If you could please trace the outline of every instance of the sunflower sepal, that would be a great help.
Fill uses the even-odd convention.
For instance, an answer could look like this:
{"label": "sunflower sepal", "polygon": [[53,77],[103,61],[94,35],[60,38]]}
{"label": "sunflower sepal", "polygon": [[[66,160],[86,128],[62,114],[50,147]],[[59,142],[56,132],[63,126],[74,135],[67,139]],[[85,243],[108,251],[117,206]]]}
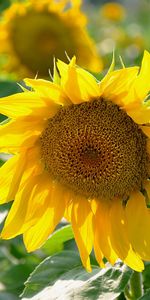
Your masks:
{"label": "sunflower sepal", "polygon": [[54,83],[58,85],[61,85],[61,80],[60,75],[57,68],[56,61],[55,57],[54,56],[53,63],[53,77],[52,78]]}

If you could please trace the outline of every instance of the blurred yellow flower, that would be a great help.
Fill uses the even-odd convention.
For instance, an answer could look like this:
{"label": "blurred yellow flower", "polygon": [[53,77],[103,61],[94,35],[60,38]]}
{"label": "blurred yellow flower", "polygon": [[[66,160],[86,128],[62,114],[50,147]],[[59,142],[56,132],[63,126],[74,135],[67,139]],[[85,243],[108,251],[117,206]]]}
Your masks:
{"label": "blurred yellow flower", "polygon": [[26,85],[31,87],[31,91],[24,89],[23,93],[13,95],[1,99],[0,112],[9,117],[8,122],[1,125],[0,146],[0,151],[14,155],[0,168],[1,195],[0,200],[1,204],[14,200],[2,230],[1,237],[7,240],[23,233],[24,242],[28,251],[33,251],[40,247],[53,231],[63,216],[71,223],[84,267],[90,272],[91,268],[89,256],[93,246],[99,266],[104,267],[103,256],[113,264],[118,257],[134,270],[141,271],[145,268],[142,260],[150,260],[150,210],[147,206],[147,202],[150,197],[150,128],[150,115],[149,102],[147,98],[150,88],[149,78],[150,62],[150,54],[145,51],[141,67],[132,67],[113,70],[114,61],[104,79],[100,83],[90,74],[76,65],[75,57],[67,64],[59,60],[57,66],[59,73],[54,69],[54,81],[50,82],[42,79],[25,79]]}
{"label": "blurred yellow flower", "polygon": [[80,11],[81,1],[79,0],[63,0],[59,1],[51,0],[38,1],[34,0],[30,0],[23,3],[14,3],[5,12],[0,23],[0,54],[6,54],[8,58],[7,66],[4,64],[4,69],[10,72],[14,72],[18,77],[22,78],[26,76],[36,76],[36,74],[43,77],[49,77],[49,68],[52,72],[53,58],[59,58],[67,61],[66,54],[70,57],[76,55],[79,64],[86,68],[87,68],[94,72],[99,72],[102,68],[102,62],[97,53],[94,43],[90,38],[86,30],[86,16]]}
{"label": "blurred yellow flower", "polygon": [[124,6],[116,2],[110,2],[105,4],[101,7],[100,11],[102,16],[107,19],[113,21],[120,21],[124,19],[126,14],[126,10],[125,10]]}

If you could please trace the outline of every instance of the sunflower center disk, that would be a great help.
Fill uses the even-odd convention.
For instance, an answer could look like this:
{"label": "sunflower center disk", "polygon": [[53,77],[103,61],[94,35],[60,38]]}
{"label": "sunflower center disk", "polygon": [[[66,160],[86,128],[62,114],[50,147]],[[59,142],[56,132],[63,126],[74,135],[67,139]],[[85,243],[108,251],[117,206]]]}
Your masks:
{"label": "sunflower center disk", "polygon": [[43,131],[40,139],[41,153],[41,157],[51,178],[59,182],[67,188],[80,195],[90,198],[111,198],[115,196],[127,197],[131,191],[140,188],[143,180],[148,177],[148,172],[149,158],[146,149],[147,138],[142,131],[125,112],[116,105],[109,101],[99,99],[77,105],[73,105],[60,109],[58,113],[52,118],[48,120],[47,128]]}

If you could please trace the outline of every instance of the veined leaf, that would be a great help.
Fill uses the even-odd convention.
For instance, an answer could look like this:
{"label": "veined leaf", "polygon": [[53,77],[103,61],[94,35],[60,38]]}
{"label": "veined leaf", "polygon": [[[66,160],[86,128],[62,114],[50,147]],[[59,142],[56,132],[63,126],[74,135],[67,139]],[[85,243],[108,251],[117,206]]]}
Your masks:
{"label": "veined leaf", "polygon": [[51,255],[55,253],[59,252],[63,250],[64,244],[66,241],[70,240],[74,237],[71,225],[67,225],[55,231],[49,238],[42,248],[42,249],[46,254]]}
{"label": "veined leaf", "polygon": [[121,294],[128,282],[133,271],[131,270],[120,262],[118,262],[113,268],[109,263],[105,269],[100,269],[99,267],[95,266],[92,267],[93,271],[91,273],[87,273],[82,266],[77,252],[73,251],[64,251],[48,258],[38,266],[35,270],[31,275],[26,283],[26,287],[23,293],[23,300],[29,299],[32,300],[59,300],[66,299],[64,300],[78,299],[82,300],[89,299],[91,300],[100,299],[100,300],[109,299],[113,300]]}

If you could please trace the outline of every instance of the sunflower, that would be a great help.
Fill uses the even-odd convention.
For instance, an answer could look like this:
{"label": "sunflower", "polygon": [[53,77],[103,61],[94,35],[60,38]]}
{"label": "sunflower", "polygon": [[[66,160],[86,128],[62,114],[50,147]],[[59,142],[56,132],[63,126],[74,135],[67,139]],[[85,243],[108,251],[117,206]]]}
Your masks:
{"label": "sunflower", "polygon": [[125,18],[126,14],[126,11],[124,6],[119,3],[115,2],[110,2],[105,4],[101,7],[100,12],[103,18],[107,19],[111,21],[121,21]]}
{"label": "sunflower", "polygon": [[66,53],[70,57],[76,55],[79,64],[86,68],[87,68],[94,72],[100,71],[102,68],[102,62],[97,53],[94,43],[88,35],[86,28],[86,23],[87,21],[85,16],[80,10],[81,0],[63,0],[59,1],[51,0],[38,1],[34,0],[29,0],[25,2],[12,4],[3,14],[0,24],[0,53],[8,56],[8,63],[4,65],[4,69],[17,74],[21,78],[28,76],[34,76],[37,74],[42,77],[48,77],[48,70],[52,71],[53,61],[53,57],[59,58],[64,61],[67,60]]}
{"label": "sunflower", "polygon": [[150,54],[145,50],[141,67],[131,67],[114,70],[114,61],[105,77],[99,82],[89,73],[76,65],[75,57],[67,64],[58,59],[57,66],[59,75],[54,67],[54,81],[50,82],[42,79],[25,79],[25,83],[32,89],[24,89],[24,92],[9,96],[1,99],[0,112],[9,117],[8,122],[1,125],[0,146],[1,152],[12,154],[12,157],[0,168],[1,195],[0,202],[1,204],[14,200],[5,222],[1,235],[2,239],[9,239],[22,234],[27,251],[33,251],[42,246],[63,216],[71,223],[84,267],[90,272],[91,268],[89,256],[94,246],[95,256],[100,266],[104,267],[104,257],[113,265],[118,257],[126,264],[136,271],[142,271],[144,267],[143,260],[150,260],[150,211],[148,207],[150,194],[150,113],[148,95],[150,86],[149,82]]}

